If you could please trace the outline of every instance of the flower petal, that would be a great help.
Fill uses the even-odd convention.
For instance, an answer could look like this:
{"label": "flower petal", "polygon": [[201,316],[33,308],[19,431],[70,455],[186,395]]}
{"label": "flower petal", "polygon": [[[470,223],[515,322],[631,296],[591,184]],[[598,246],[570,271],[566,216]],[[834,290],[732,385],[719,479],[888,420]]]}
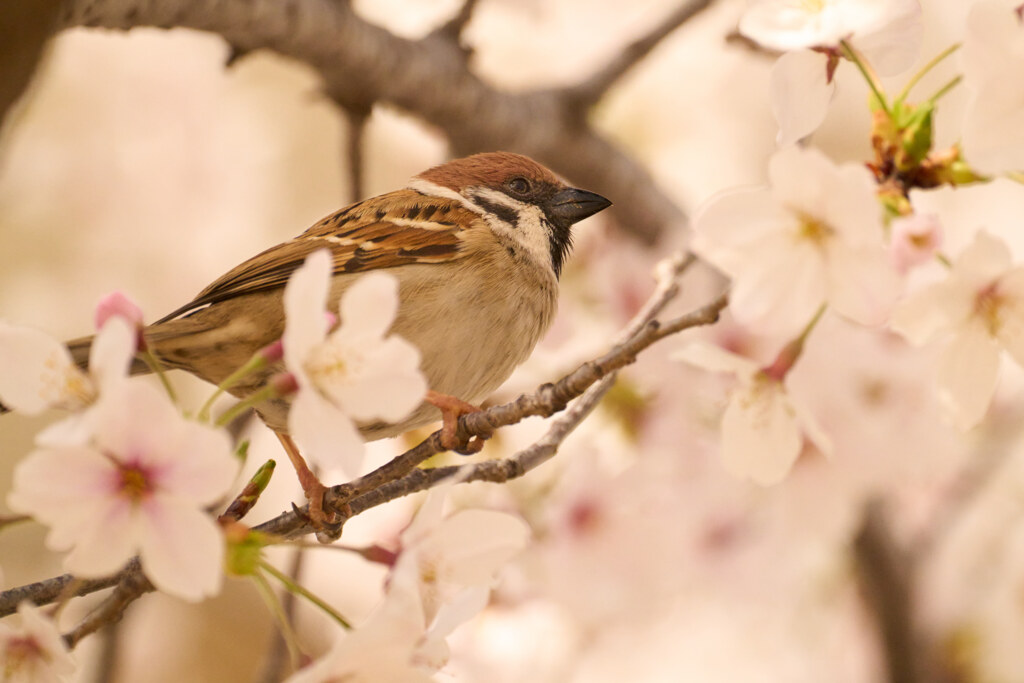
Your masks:
{"label": "flower petal", "polygon": [[776,141],[780,147],[789,146],[814,132],[824,120],[835,89],[835,83],[828,80],[827,59],[824,55],[810,50],[800,50],[786,53],[778,59],[772,69],[770,79],[770,94],[772,110],[780,129]]}
{"label": "flower petal", "polygon": [[941,398],[950,410],[955,424],[962,429],[969,429],[980,422],[988,408],[997,385],[1000,348],[980,321],[972,321],[958,331],[941,358],[938,377]]}
{"label": "flower petal", "polygon": [[759,380],[745,385],[734,393],[723,416],[721,444],[723,463],[727,471],[737,476],[751,479],[762,486],[781,482],[796,460],[802,448],[802,438],[795,413],[781,384],[763,377]]}
{"label": "flower petal", "polygon": [[365,449],[364,443],[351,419],[325,399],[313,387],[302,387],[293,402],[288,415],[289,431],[307,460],[324,468],[340,467],[346,476],[354,477],[359,474]]}
{"label": "flower petal", "polygon": [[11,409],[29,414],[37,414],[51,407],[81,408],[94,399],[95,389],[89,377],[75,365],[66,347],[45,333],[28,328],[15,326],[0,321],[0,401]]}
{"label": "flower petal", "polygon": [[123,317],[113,316],[107,320],[94,339],[90,350],[89,371],[99,388],[101,394],[108,390],[111,385],[127,378],[132,359],[134,355],[136,342],[136,331]]}
{"label": "flower petal", "polygon": [[689,344],[671,355],[671,359],[685,362],[712,372],[728,372],[745,379],[752,377],[759,369],[756,363],[747,358],[730,352],[716,345],[698,340]]}
{"label": "flower petal", "polygon": [[140,556],[144,573],[158,589],[186,600],[194,602],[219,593],[223,574],[224,541],[217,525],[209,515],[197,508],[172,496],[156,494],[146,501],[142,515]]}
{"label": "flower petal", "polygon": [[392,275],[381,272],[372,272],[358,278],[342,295],[339,306],[339,313],[344,332],[352,339],[357,335],[359,340],[381,338],[386,334],[393,321],[398,309],[398,280]]}
{"label": "flower petal", "polygon": [[298,374],[303,373],[303,361],[311,349],[323,341],[327,333],[328,323],[325,313],[332,268],[332,260],[330,250],[324,249],[310,254],[303,265],[294,272],[285,287],[284,302],[286,325],[283,337],[285,362],[291,372]]}
{"label": "flower petal", "polygon": [[828,301],[838,313],[860,324],[874,326],[882,324],[888,316],[900,292],[901,279],[890,264],[881,246],[852,247],[838,244],[829,250],[827,275],[828,279]]}

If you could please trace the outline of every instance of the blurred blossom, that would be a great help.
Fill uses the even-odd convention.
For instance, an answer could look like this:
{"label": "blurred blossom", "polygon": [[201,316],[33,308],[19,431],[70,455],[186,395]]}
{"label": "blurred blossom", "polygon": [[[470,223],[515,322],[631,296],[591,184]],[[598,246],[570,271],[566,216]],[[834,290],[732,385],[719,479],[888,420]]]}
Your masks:
{"label": "blurred blossom", "polygon": [[962,51],[965,84],[972,92],[963,126],[962,143],[965,158],[973,168],[988,174],[1024,170],[1024,80],[1019,75],[1024,72],[1024,23],[1018,10],[1019,2],[1006,0],[985,0],[974,5],[968,17],[967,32]]}
{"label": "blurred blossom", "polygon": [[849,41],[881,76],[895,75],[909,68],[917,56],[922,39],[923,27],[921,8],[918,0],[814,0],[799,2],[791,0],[763,0],[752,5],[740,21],[740,32],[765,47],[786,52],[774,65],[771,76],[772,108],[780,127],[777,143],[781,146],[789,145],[813,132],[823,121],[834,91],[833,77],[840,41]]}
{"label": "blurred blossom", "polygon": [[811,415],[790,397],[784,381],[767,372],[750,360],[704,342],[695,342],[674,354],[674,358],[712,371],[732,373],[739,379],[740,385],[731,395],[722,420],[722,438],[721,449],[724,467],[733,475],[751,480],[762,485],[770,485],[783,481],[802,450],[805,436],[825,455],[831,452],[830,440]]}
{"label": "blurred blossom", "polygon": [[361,277],[345,291],[339,303],[340,327],[328,334],[329,320],[324,314],[329,290],[332,266],[330,252],[323,249],[310,255],[304,265],[295,271],[285,288],[284,301],[287,323],[283,339],[286,365],[298,381],[299,389],[289,413],[289,430],[307,457],[320,466],[340,465],[349,476],[357,476],[365,447],[353,421],[378,419],[398,423],[420,404],[427,389],[425,379],[418,369],[420,358],[417,348],[397,335],[385,336],[398,310],[398,284],[394,277],[385,273],[371,273]]}
{"label": "blurred blossom", "polygon": [[423,620],[409,594],[392,590],[363,625],[342,634],[327,654],[289,677],[284,683],[334,683],[341,681],[356,683],[429,683],[433,680],[429,672],[414,663],[414,653],[424,634]]}
{"label": "blurred blossom", "polygon": [[98,397],[125,379],[135,350],[136,332],[124,318],[116,317],[107,320],[95,338],[90,350],[88,374],[78,368],[64,344],[41,332],[0,321],[0,401],[11,409],[29,414],[37,414],[49,408],[79,410],[93,403]]}
{"label": "blurred blossom", "polygon": [[932,262],[942,244],[942,226],[936,214],[918,212],[909,216],[899,217],[891,223],[890,258],[897,271],[904,274],[913,268]]}
{"label": "blurred blossom", "polygon": [[0,679],[5,683],[58,683],[68,680],[69,675],[75,671],[75,664],[56,625],[42,614],[38,608],[26,601],[18,605],[18,615],[22,621],[17,629],[6,623],[0,623]]}
{"label": "blurred blossom", "polygon": [[938,381],[941,397],[950,409],[955,423],[964,430],[975,426],[985,415],[997,385],[1000,350],[1006,349],[1019,364],[1024,365],[1024,267],[1012,265],[1010,250],[1004,242],[982,230],[953,264],[947,279],[911,294],[893,312],[891,326],[915,345],[920,345],[944,333],[951,337],[940,362]]}
{"label": "blurred blossom", "polygon": [[899,291],[899,277],[888,263],[883,245],[882,217],[870,172],[856,164],[835,165],[818,150],[789,147],[774,154],[769,167],[770,189],[739,190],[716,197],[695,216],[693,250],[733,278],[729,305],[737,321],[763,334],[796,334],[825,302],[850,320],[870,326],[883,323]]}
{"label": "blurred blossom", "polygon": [[183,418],[163,393],[146,382],[125,382],[104,394],[82,418],[81,429],[53,434],[16,467],[8,503],[13,510],[28,514],[50,527],[47,545],[57,551],[71,550],[64,563],[67,570],[81,577],[100,577],[114,573],[138,553],[143,571],[158,589],[193,602],[220,591],[224,547],[219,527],[204,508],[222,498],[232,484],[239,466],[225,433]]}

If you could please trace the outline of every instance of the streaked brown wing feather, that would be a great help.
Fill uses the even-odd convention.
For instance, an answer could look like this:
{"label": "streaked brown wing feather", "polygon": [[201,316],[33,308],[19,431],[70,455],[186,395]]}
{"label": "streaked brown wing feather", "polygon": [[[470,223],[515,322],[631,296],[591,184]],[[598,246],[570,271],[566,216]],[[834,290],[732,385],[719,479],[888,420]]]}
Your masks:
{"label": "streaked brown wing feather", "polygon": [[460,227],[480,218],[456,201],[427,196],[413,190],[401,190],[346,207],[324,218],[293,240],[272,247],[237,266],[201,291],[192,301],[162,318],[159,323],[179,317],[203,306],[239,296],[283,286],[310,253],[322,248],[331,248],[335,273],[355,273],[416,263],[440,263],[460,258],[464,253],[465,244]]}

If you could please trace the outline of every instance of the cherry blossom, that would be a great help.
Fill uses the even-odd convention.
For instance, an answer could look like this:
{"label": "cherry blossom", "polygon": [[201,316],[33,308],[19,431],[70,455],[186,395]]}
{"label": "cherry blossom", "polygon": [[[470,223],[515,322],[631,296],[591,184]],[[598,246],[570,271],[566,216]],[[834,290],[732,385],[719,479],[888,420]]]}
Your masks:
{"label": "cherry blossom", "polygon": [[985,0],[974,5],[968,17],[967,33],[962,52],[965,85],[971,90],[972,94],[964,122],[962,144],[965,157],[972,167],[984,173],[995,173],[1024,170],[1024,90],[1020,75],[1024,69],[1024,23],[1015,8],[1021,3],[1004,0]]}
{"label": "cherry blossom", "polygon": [[62,343],[42,332],[0,321],[0,401],[11,409],[31,415],[52,408],[79,410],[94,402],[102,392],[127,377],[128,368],[135,350],[136,333],[128,321],[118,316],[108,318],[94,340],[90,352],[88,372],[82,371],[74,362],[69,351]]}
{"label": "cherry blossom", "polygon": [[769,169],[771,188],[733,191],[715,198],[695,216],[693,250],[733,278],[730,306],[737,321],[768,334],[794,334],[805,325],[824,302],[854,322],[869,325],[882,324],[899,291],[899,278],[889,263],[884,250],[881,209],[874,196],[874,183],[867,169],[854,164],[836,166],[818,150],[789,147],[774,154]]}
{"label": "cherry blossom", "polygon": [[1013,266],[1009,247],[1000,239],[982,230],[953,264],[947,279],[912,294],[895,309],[891,321],[892,327],[915,345],[920,345],[945,333],[951,338],[941,358],[938,377],[940,396],[950,409],[954,422],[963,429],[973,427],[983,418],[996,388],[1000,353],[1005,348],[1019,364],[1024,365],[1024,266]]}
{"label": "cherry blossom", "polygon": [[163,393],[145,382],[130,381],[105,391],[93,407],[81,417],[81,429],[60,431],[36,442],[39,447],[15,467],[13,489],[7,498],[11,509],[31,515],[50,527],[46,545],[57,551],[71,550],[64,563],[67,570],[83,578],[110,575],[138,553],[144,573],[158,589],[191,601],[219,592],[224,545],[218,525],[203,508],[222,498],[233,483],[238,467],[226,433],[183,418]]}
{"label": "cherry blossom", "polygon": [[787,52],[774,65],[770,81],[772,108],[780,127],[777,143],[781,146],[789,145],[814,131],[823,121],[834,91],[833,75],[841,41],[847,41],[862,53],[880,75],[896,75],[911,66],[918,52],[923,32],[921,7],[917,0],[763,0],[752,5],[740,20],[740,33],[768,48]]}
{"label": "cherry blossom", "polygon": [[41,614],[39,609],[27,602],[18,605],[18,614],[21,620],[20,628],[14,628],[6,623],[0,623],[0,679],[6,683],[58,683],[66,680],[75,671],[75,663],[68,651],[63,639],[55,624]]}
{"label": "cherry blossom", "polygon": [[739,385],[732,393],[722,418],[721,435],[721,454],[726,470],[738,477],[747,478],[761,485],[772,485],[784,479],[802,450],[805,436],[823,453],[830,454],[832,449],[830,440],[811,415],[790,397],[783,378],[748,359],[706,342],[694,342],[674,354],[674,358],[712,371],[733,373],[738,379]]}
{"label": "cherry blossom", "polygon": [[395,335],[385,336],[395,317],[398,306],[398,282],[393,276],[383,273],[365,274],[345,291],[339,303],[340,327],[328,333],[330,322],[325,313],[331,274],[331,259],[328,251],[322,250],[311,254],[289,281],[284,294],[287,325],[283,339],[286,366],[296,377],[299,387],[289,414],[289,430],[305,453],[313,461],[323,466],[340,465],[350,477],[358,474],[364,447],[354,421],[382,420],[397,423],[420,404],[426,391],[426,381],[418,369],[420,356],[415,346]]}
{"label": "cherry blossom", "polygon": [[895,219],[890,226],[890,254],[891,262],[898,272],[904,274],[911,269],[933,261],[942,243],[942,228],[937,215],[928,213],[916,213],[911,215]]}

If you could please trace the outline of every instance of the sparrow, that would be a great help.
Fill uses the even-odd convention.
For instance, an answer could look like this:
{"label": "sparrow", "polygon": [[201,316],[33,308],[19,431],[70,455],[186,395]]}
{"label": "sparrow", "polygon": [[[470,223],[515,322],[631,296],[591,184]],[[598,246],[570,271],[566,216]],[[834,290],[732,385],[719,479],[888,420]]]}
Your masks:
{"label": "sparrow", "polygon": [[[556,310],[559,275],[572,245],[572,225],[611,205],[602,195],[569,186],[541,164],[519,154],[495,151],[453,160],[419,173],[405,188],[363,200],[332,213],[295,238],[268,249],[233,268],[188,302],[142,331],[147,347],[167,368],[184,370],[217,385],[258,351],[281,338],[285,324],[283,289],[291,274],[316,250],[329,248],[334,261],[328,309],[334,311],[343,292],[363,273],[382,268],[399,280],[399,309],[391,330],[418,347],[430,392],[428,399],[400,423],[373,422],[357,425],[366,440],[384,439],[445,417],[447,434],[453,434],[449,417],[486,398],[525,360],[551,323]],[[288,398],[277,398],[256,405],[257,412],[288,448]],[[242,398],[261,388],[282,367],[271,367],[230,388],[231,393]],[[86,364],[91,337],[68,343],[76,362]],[[146,372],[147,366],[137,360],[132,372]]]}

